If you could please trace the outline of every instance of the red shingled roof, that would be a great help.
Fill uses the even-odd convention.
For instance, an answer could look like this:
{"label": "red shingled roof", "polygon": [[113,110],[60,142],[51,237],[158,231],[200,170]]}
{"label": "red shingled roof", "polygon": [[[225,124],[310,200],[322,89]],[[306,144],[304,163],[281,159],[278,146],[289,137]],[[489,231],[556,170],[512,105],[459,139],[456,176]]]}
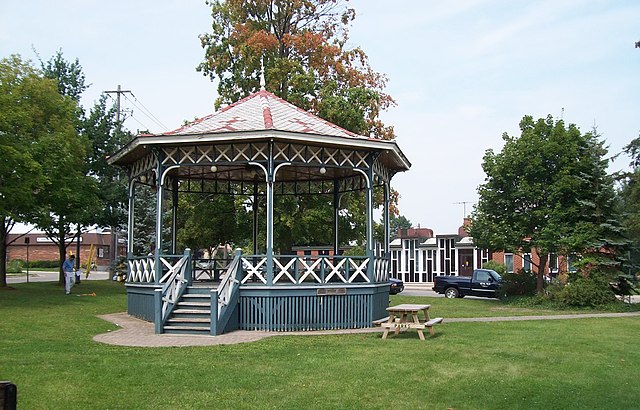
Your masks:
{"label": "red shingled roof", "polygon": [[346,130],[299,108],[269,92],[262,90],[250,95],[245,98],[214,113],[186,125],[176,130],[168,132],[161,135],[182,135],[269,130],[274,130],[349,138],[369,139]]}

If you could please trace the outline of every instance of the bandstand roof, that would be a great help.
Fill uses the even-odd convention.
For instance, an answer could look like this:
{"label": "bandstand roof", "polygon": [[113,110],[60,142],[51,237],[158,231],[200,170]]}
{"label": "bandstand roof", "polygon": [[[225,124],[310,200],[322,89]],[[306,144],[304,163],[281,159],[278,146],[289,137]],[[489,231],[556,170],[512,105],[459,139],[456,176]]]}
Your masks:
{"label": "bandstand roof", "polygon": [[393,173],[409,170],[411,164],[395,142],[371,138],[355,134],[299,108],[267,91],[261,90],[233,104],[175,130],[159,134],[143,134],[136,137],[126,146],[109,158],[109,163],[117,165],[129,165],[148,154],[152,146],[186,146],[248,142],[264,140],[270,140],[314,146],[331,146],[346,149],[359,149],[379,152],[379,160]]}

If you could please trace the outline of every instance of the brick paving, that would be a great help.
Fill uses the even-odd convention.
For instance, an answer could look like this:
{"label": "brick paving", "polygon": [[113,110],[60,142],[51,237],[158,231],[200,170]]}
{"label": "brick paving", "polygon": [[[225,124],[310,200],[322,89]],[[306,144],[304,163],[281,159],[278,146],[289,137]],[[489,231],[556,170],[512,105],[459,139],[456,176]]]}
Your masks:
{"label": "brick paving", "polygon": [[[155,334],[153,324],[133,317],[123,312],[98,316],[100,318],[118,325],[120,329],[107,333],[96,335],[93,340],[103,343],[122,346],[143,347],[166,347],[223,345],[253,342],[269,337],[284,335],[303,335],[307,336],[320,335],[329,335],[367,333],[382,333],[382,328],[345,329],[341,330],[294,332],[273,332],[240,330],[217,336],[193,335]],[[577,319],[584,318],[635,317],[640,316],[640,312],[624,313],[574,314],[563,315],[535,316],[484,317],[478,318],[448,318],[442,323],[465,322],[483,322],[506,321],[541,320]]]}

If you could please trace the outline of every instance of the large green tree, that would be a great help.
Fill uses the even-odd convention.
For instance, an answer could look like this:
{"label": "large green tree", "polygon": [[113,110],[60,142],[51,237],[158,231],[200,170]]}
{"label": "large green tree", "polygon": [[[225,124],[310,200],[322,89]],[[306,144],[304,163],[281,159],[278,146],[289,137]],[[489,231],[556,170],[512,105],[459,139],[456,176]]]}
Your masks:
{"label": "large green tree", "polygon": [[[66,139],[57,141],[57,145],[53,150],[40,153],[40,161],[51,182],[47,189],[40,190],[36,196],[42,207],[33,222],[46,233],[51,240],[58,246],[60,261],[64,260],[70,237],[80,237],[82,226],[89,226],[95,223],[97,215],[102,208],[98,194],[97,179],[86,176],[90,173],[88,159],[92,149],[91,140],[83,133],[84,121],[84,111],[80,104],[80,95],[87,88],[79,61],[70,62],[64,59],[61,50],[47,62],[41,62],[43,75],[55,82],[59,93],[71,103],[73,114],[72,124],[75,130],[73,134],[68,135]],[[59,274],[59,282],[64,283],[64,273],[60,267]]]}
{"label": "large green tree", "polygon": [[632,243],[632,260],[637,268],[640,263],[640,136],[633,140],[624,148],[624,152],[631,157],[630,166],[631,170],[623,174],[620,194],[624,216],[624,224]]}
{"label": "large green tree", "polygon": [[33,223],[36,216],[45,213],[47,204],[41,200],[44,194],[56,190],[56,174],[52,173],[53,164],[73,155],[75,148],[71,142],[78,136],[74,127],[76,106],[73,100],[59,95],[56,82],[46,78],[28,62],[24,61],[17,55],[0,60],[0,149],[3,158],[0,162],[0,230],[0,286],[6,286],[6,237],[16,221]]}
{"label": "large green tree", "polygon": [[222,104],[234,102],[259,89],[263,63],[267,90],[300,107],[358,134],[387,139],[393,138],[393,128],[384,125],[379,118],[379,113],[394,104],[392,98],[383,91],[386,84],[386,77],[372,69],[363,50],[359,48],[347,49],[349,24],[355,19],[355,10],[346,6],[346,1],[326,0],[229,0],[206,2],[212,7],[212,32],[200,35],[201,44],[205,51],[205,59],[197,69],[219,83],[216,109]]}
{"label": "large green tree", "polygon": [[616,221],[611,218],[615,213],[613,179],[607,173],[607,150],[595,132],[582,133],[573,123],[566,127],[562,120],[556,121],[550,116],[534,121],[531,116],[525,116],[520,123],[521,136],[517,137],[503,134],[504,146],[499,154],[489,149],[485,154],[482,167],[486,174],[485,183],[478,188],[479,200],[473,212],[470,233],[478,247],[515,252],[530,252],[533,248],[541,256],[538,271],[537,290],[541,292],[549,253],[557,253],[567,255],[574,253],[597,252],[604,246],[609,247],[608,252],[615,251]]}

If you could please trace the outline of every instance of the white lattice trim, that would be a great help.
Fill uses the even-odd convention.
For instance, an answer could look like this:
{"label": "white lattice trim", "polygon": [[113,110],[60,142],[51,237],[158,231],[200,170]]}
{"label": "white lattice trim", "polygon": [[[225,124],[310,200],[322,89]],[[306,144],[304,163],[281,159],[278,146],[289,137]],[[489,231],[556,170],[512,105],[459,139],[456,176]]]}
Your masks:
{"label": "white lattice trim", "polygon": [[365,279],[366,282],[370,282],[370,281],[366,274],[366,270],[369,262],[369,258],[362,260],[359,265],[356,260],[349,258],[349,265],[356,270],[354,272],[349,278],[349,283],[353,283],[356,277],[360,276]]}
{"label": "white lattice trim", "polygon": [[305,270],[303,274],[300,278],[300,283],[302,283],[309,275],[313,276],[318,283],[322,283],[322,280],[316,275],[315,270],[322,261],[322,259],[317,259],[312,263],[310,265],[306,263],[306,261],[302,258],[298,258],[298,259]]}
{"label": "white lattice trim", "polygon": [[267,281],[260,271],[260,269],[266,262],[266,257],[264,257],[256,264],[255,268],[252,264],[247,258],[242,258],[243,268],[246,273],[244,277],[241,282],[243,284],[247,282],[251,277],[256,276],[262,283],[266,284]]}
{"label": "white lattice trim", "polygon": [[297,260],[297,258],[293,258],[287,262],[284,266],[280,263],[278,259],[274,259],[275,266],[276,264],[279,269],[279,272],[274,278],[273,282],[276,283],[280,280],[281,277],[286,275],[292,283],[296,283],[295,279],[290,275],[289,271],[288,271],[291,267]]}
{"label": "white lattice trim", "polygon": [[155,267],[154,258],[149,257],[145,259],[136,259],[128,261],[129,269],[129,282],[146,283],[151,283],[155,282]]}
{"label": "white lattice trim", "polygon": [[325,282],[329,282],[329,281],[334,275],[340,278],[345,284],[348,280],[343,276],[341,271],[343,267],[349,259],[345,258],[339,261],[335,266],[332,263],[329,259],[325,259],[325,262],[328,267],[331,268],[331,272],[327,275],[325,277]]}

